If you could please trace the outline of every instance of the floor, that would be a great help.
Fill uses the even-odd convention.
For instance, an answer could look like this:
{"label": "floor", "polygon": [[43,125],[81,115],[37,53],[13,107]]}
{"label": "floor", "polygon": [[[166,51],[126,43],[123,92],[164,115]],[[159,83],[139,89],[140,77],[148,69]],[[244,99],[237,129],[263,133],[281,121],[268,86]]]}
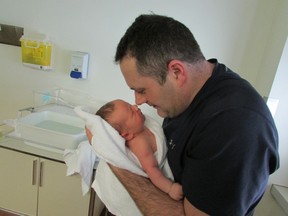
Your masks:
{"label": "floor", "polygon": [[[9,212],[7,212],[5,211],[0,209],[0,216],[22,216],[20,215]],[[115,216],[113,215],[112,214],[108,212],[106,208],[104,208],[103,211],[102,211],[100,216]]]}

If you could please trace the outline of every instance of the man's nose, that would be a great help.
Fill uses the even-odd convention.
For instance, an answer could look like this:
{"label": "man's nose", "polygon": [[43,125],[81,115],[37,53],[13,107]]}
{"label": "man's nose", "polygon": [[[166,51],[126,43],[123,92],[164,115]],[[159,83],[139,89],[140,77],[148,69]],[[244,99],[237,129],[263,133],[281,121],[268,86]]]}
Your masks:
{"label": "man's nose", "polygon": [[135,102],[137,105],[141,105],[147,102],[146,98],[142,95],[138,93],[135,92]]}

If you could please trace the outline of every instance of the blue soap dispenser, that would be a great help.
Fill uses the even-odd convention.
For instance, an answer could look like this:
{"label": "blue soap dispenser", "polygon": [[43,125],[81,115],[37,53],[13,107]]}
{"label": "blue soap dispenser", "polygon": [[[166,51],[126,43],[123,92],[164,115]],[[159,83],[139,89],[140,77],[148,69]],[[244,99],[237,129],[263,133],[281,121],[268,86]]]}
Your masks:
{"label": "blue soap dispenser", "polygon": [[71,78],[80,79],[87,79],[88,70],[89,54],[84,52],[74,51],[71,56],[71,61],[70,76]]}

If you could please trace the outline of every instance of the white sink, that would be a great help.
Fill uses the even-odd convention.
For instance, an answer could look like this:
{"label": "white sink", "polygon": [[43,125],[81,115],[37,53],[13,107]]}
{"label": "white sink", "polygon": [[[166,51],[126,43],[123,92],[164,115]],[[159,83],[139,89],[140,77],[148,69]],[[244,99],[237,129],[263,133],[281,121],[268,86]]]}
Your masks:
{"label": "white sink", "polygon": [[67,149],[73,149],[77,148],[78,144],[82,141],[87,139],[85,131],[85,122],[78,117],[70,114],[60,113],[48,110],[32,113],[24,117],[18,119],[17,128],[21,138],[30,143],[36,144],[40,146],[62,150]]}

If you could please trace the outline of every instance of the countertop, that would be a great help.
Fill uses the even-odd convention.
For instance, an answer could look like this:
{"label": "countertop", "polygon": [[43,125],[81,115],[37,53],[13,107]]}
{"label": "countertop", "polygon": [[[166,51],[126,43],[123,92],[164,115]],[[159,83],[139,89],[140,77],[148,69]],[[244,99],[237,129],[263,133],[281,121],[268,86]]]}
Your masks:
{"label": "countertop", "polygon": [[9,137],[5,136],[7,137],[1,137],[0,140],[0,147],[24,153],[31,155],[38,156],[48,159],[64,163],[64,159],[63,154],[65,152],[57,151],[59,152],[53,151],[51,151],[35,147],[31,145],[26,144],[22,139],[20,139]]}
{"label": "countertop", "polygon": [[[14,131],[15,132],[13,127],[5,125],[6,124],[0,124],[0,148],[10,149],[11,150],[27,154],[38,157],[42,157],[42,158],[64,163],[64,150],[53,148],[45,147],[45,146],[29,142],[24,140],[20,137],[15,135]],[[94,167],[95,170],[98,164],[98,161],[96,161]]]}

